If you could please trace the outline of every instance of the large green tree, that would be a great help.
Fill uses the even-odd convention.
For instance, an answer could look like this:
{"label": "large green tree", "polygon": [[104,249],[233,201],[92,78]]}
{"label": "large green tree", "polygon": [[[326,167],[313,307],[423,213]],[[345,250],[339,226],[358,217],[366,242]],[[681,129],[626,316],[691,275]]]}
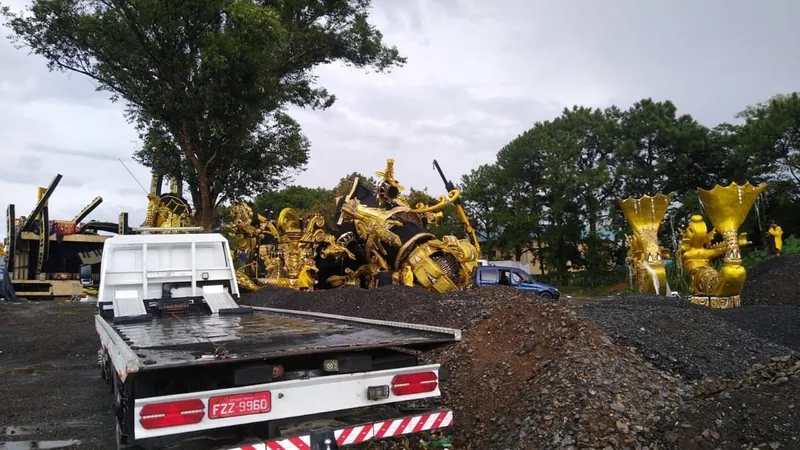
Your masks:
{"label": "large green tree", "polygon": [[199,223],[208,229],[212,225],[214,208],[221,200],[238,198],[274,188],[307,162],[309,144],[297,123],[287,114],[286,105],[327,109],[336,98],[324,88],[316,86],[312,69],[318,65],[336,62],[383,71],[405,62],[396,48],[385,46],[381,33],[367,21],[371,0],[196,0],[190,2],[155,0],[33,0],[26,13],[18,14],[5,7],[2,11],[17,43],[46,58],[50,69],[83,74],[98,84],[98,90],[110,92],[112,100],[124,99],[128,116],[139,128],[144,144],[137,157],[144,164],[188,183]]}
{"label": "large green tree", "polygon": [[331,190],[322,188],[309,188],[302,186],[291,185],[283,189],[264,192],[255,197],[253,202],[256,210],[262,214],[271,214],[276,217],[283,208],[292,208],[302,214],[308,214],[318,212],[321,206],[328,203],[333,203],[333,194]]}
{"label": "large green tree", "polygon": [[375,189],[378,183],[377,180],[370,176],[365,176],[357,172],[353,172],[343,178],[342,177],[333,190],[334,196],[338,197],[347,195],[352,188],[353,181],[357,178],[364,184],[364,186],[370,189]]}
{"label": "large green tree", "polygon": [[743,145],[747,147],[757,162],[772,169],[773,179],[780,179],[789,180],[800,186],[800,96],[797,92],[787,95],[777,95],[765,102],[748,107],[737,116],[746,120],[740,132]]}

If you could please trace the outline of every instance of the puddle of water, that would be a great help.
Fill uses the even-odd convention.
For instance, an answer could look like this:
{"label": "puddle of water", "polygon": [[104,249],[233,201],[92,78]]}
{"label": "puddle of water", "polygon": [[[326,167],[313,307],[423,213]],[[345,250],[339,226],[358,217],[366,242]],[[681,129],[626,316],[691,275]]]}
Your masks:
{"label": "puddle of water", "polygon": [[26,426],[8,426],[0,428],[0,435],[11,436],[17,436],[31,434],[38,430],[36,427]]}
{"label": "puddle of water", "polygon": [[31,375],[35,373],[35,369],[31,367],[24,367],[26,368],[6,369],[0,369],[0,375],[19,375],[26,374]]}
{"label": "puddle of water", "polygon": [[0,442],[0,450],[22,450],[45,449],[58,449],[81,444],[79,440],[52,440],[50,441],[30,441]]}

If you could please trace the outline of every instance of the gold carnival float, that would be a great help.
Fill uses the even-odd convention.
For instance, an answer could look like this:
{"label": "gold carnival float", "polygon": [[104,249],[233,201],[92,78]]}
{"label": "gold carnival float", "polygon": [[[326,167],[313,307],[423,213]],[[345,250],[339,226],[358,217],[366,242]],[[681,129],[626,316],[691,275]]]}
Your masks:
{"label": "gold carnival float", "polygon": [[669,258],[669,250],[659,245],[658,236],[659,227],[672,200],[672,194],[658,194],[654,196],[645,195],[639,198],[630,197],[625,199],[618,198],[618,202],[627,221],[633,229],[632,236],[625,235],[628,250],[626,260],[631,283],[638,292],[660,295],[670,295],[663,259]]}
{"label": "gold carnival float", "polygon": [[[394,161],[388,158],[386,169],[376,174],[381,179],[374,191],[355,177],[347,195],[336,199],[337,211],[330,232],[325,230],[325,219],[320,216],[310,216],[304,220],[293,210],[285,208],[273,222],[254,212],[251,206],[243,203],[233,206],[229,233],[235,235],[234,251],[241,264],[237,272],[241,288],[252,290],[265,286],[289,287],[298,290],[328,289],[346,286],[379,287],[397,282],[410,286],[417,285],[436,292],[448,292],[469,286],[480,254],[478,242],[459,200],[460,193],[444,176],[436,163],[448,190],[448,194],[438,198],[434,205],[417,204],[412,207],[402,192],[404,187],[394,178]],[[451,236],[437,237],[428,229],[444,216],[442,210],[448,205],[454,206],[472,241]]]}
{"label": "gold carnival float", "polygon": [[150,191],[147,196],[148,202],[146,213],[145,220],[142,226],[149,228],[182,228],[194,226],[191,207],[187,201],[182,197],[182,183],[178,180],[170,180],[170,192],[161,194],[161,185],[165,176],[154,173],[151,178],[151,182]]}
{"label": "gold carnival float", "polygon": [[[702,215],[693,215],[686,229],[682,234],[679,252],[681,265],[691,278],[690,290],[692,303],[715,308],[731,308],[740,306],[741,300],[740,295],[746,279],[746,269],[742,266],[741,247],[750,244],[745,233],[738,234],[738,230],[758,197],[767,187],[764,183],[755,187],[748,182],[742,186],[732,183],[726,187],[717,185],[711,190],[698,189],[701,205],[714,228],[709,232]],[[721,258],[721,266],[718,270],[714,268],[714,262]],[[721,242],[713,242],[717,235],[721,236]]]}
{"label": "gold carnival float", "polygon": [[332,236],[324,231],[325,219],[320,216],[311,216],[304,222],[292,208],[284,208],[274,224],[261,215],[254,213],[250,205],[241,203],[233,206],[231,210],[232,220],[231,234],[236,236],[235,244],[231,249],[243,264],[237,269],[237,280],[241,288],[249,290],[256,290],[264,286],[286,287],[298,290],[314,290],[318,269],[316,263],[318,259],[349,257],[355,258],[348,250],[336,243]]}

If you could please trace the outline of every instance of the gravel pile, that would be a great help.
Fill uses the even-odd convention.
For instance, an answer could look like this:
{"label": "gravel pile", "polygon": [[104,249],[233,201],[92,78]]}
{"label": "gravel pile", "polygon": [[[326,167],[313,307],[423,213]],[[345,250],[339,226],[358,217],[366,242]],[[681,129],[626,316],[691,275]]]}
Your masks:
{"label": "gravel pile", "polygon": [[800,255],[787,255],[767,259],[748,270],[746,283],[742,293],[742,305],[782,305],[800,307]]}
{"label": "gravel pile", "polygon": [[[772,317],[792,317],[787,307],[746,307],[725,311],[712,311],[676,298],[631,295],[578,304],[575,309],[508,288],[484,288],[442,295],[415,288],[396,286],[375,290],[350,289],[301,293],[280,289],[266,289],[245,296],[244,304],[307,310],[461,328],[464,332],[461,343],[424,356],[428,361],[442,363],[452,376],[442,384],[442,404],[455,409],[457,449],[650,449],[673,450],[696,449],[800,449],[800,365],[791,349],[770,341],[791,338],[784,328],[793,322],[781,322],[775,327],[765,327]],[[749,319],[756,334],[737,327]]]}
{"label": "gravel pile", "polygon": [[728,321],[744,330],[765,339],[794,350],[800,353],[800,307],[778,306],[750,306],[715,312],[717,316]]}
{"label": "gravel pile", "polygon": [[[729,311],[715,311],[693,305],[681,298],[638,295],[626,295],[611,300],[580,305],[576,309],[581,316],[603,329],[617,344],[636,348],[645,360],[666,371],[679,374],[686,380],[697,380],[707,378],[737,378],[752,365],[772,358],[793,353],[792,349],[770,341],[768,337],[761,337],[772,327],[760,312],[749,311],[745,308]],[[749,315],[757,334],[743,330],[735,322]]]}
{"label": "gravel pile", "polygon": [[656,439],[655,426],[678,409],[683,392],[689,392],[681,380],[663,373],[626,348],[616,346],[596,327],[583,320],[566,307],[510,288],[484,288],[439,296],[420,289],[393,286],[373,291],[350,289],[298,294],[274,289],[262,290],[244,297],[244,304],[308,310],[390,320],[408,321],[461,328],[464,332],[463,342],[425,356],[433,362],[439,362],[452,373],[450,379],[443,383],[443,404],[454,408],[458,417],[455,433],[462,449],[534,449],[619,448],[649,445]]}
{"label": "gravel pile", "polygon": [[697,382],[694,387],[694,394],[697,398],[686,403],[680,410],[680,420],[671,426],[664,425],[659,431],[668,449],[757,449],[772,450],[783,449],[790,450],[800,448],[800,375],[800,361],[795,357],[774,358],[768,363],[755,365],[737,380],[713,380]]}

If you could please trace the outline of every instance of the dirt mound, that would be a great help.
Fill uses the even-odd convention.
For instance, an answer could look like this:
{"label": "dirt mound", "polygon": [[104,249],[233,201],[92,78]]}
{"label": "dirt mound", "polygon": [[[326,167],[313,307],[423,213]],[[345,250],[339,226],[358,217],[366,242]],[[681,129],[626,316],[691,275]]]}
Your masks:
{"label": "dirt mound", "polygon": [[615,346],[599,329],[581,319],[566,307],[510,288],[484,288],[438,296],[423,290],[395,286],[371,291],[337,290],[300,294],[264,290],[243,297],[244,304],[303,309],[389,320],[410,321],[461,328],[464,332],[463,342],[425,356],[432,362],[440,362],[452,375],[443,385],[443,404],[454,408],[457,415],[456,435],[460,442],[459,448],[479,449],[619,447],[626,443],[648,445],[652,426],[677,408],[683,388],[680,381],[662,373],[629,350]]}
{"label": "dirt mound", "polygon": [[[761,332],[756,334],[743,330],[733,322],[736,318],[750,314],[758,324],[766,321],[761,311],[755,313],[748,308],[740,308],[734,311],[714,311],[694,305],[683,299],[663,296],[629,295],[606,301],[582,305],[577,308],[578,314],[603,329],[617,344],[635,347],[647,361],[666,371],[678,373],[689,381],[707,378],[736,378],[753,364],[792,353],[791,349],[770,341],[767,328],[753,327]],[[772,334],[779,335],[779,330]]]}
{"label": "dirt mound", "polygon": [[748,270],[746,283],[742,293],[742,305],[775,305],[800,306],[800,259],[800,255],[788,255],[767,259]]}

